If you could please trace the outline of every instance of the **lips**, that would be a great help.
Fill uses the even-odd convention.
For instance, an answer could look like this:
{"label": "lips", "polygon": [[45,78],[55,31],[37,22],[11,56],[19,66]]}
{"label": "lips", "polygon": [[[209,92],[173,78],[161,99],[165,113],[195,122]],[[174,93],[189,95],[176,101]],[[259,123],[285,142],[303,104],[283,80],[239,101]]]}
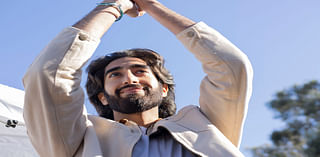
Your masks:
{"label": "lips", "polygon": [[143,88],[139,87],[128,87],[126,88],[122,88],[124,89],[120,90],[120,94],[125,93],[134,93],[138,92],[143,91]]}
{"label": "lips", "polygon": [[117,94],[115,95],[121,96],[119,95],[125,93],[129,94],[133,94],[137,93],[144,92],[145,88],[144,90],[144,87],[138,84],[130,84],[126,85],[117,89],[116,89],[115,93]]}

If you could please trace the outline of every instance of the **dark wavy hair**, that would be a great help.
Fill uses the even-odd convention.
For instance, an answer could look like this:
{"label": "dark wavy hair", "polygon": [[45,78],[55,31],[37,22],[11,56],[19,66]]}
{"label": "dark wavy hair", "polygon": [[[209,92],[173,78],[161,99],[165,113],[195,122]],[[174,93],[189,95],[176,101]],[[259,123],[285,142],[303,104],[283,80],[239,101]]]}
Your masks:
{"label": "dark wavy hair", "polygon": [[165,118],[175,114],[176,110],[174,84],[173,76],[170,73],[164,66],[164,59],[157,53],[149,49],[131,49],[127,50],[116,52],[110,54],[99,58],[91,62],[86,70],[88,74],[86,85],[86,90],[90,101],[94,106],[99,115],[100,116],[109,119],[114,119],[112,110],[108,105],[104,105],[99,101],[98,95],[100,92],[104,92],[104,75],[105,67],[111,62],[117,59],[124,57],[133,57],[138,58],[144,60],[153,72],[158,81],[162,84],[168,84],[168,93],[166,97],[164,97],[159,107],[159,118]]}

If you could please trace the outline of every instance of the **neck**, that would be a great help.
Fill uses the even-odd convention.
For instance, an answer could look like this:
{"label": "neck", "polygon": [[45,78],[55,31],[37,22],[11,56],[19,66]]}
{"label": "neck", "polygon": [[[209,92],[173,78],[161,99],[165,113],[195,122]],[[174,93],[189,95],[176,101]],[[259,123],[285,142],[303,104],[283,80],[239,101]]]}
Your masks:
{"label": "neck", "polygon": [[149,126],[154,122],[159,119],[158,110],[158,106],[155,107],[150,109],[146,111],[135,113],[130,114],[126,114],[115,111],[113,111],[114,116],[114,120],[118,121],[122,119],[127,119],[136,123],[140,126],[148,127]]}

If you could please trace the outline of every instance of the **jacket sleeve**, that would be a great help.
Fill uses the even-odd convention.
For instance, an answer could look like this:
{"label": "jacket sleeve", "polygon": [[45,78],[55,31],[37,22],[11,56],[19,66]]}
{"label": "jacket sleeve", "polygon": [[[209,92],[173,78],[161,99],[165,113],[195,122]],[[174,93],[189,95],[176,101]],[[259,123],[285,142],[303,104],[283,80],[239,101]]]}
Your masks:
{"label": "jacket sleeve", "polygon": [[98,44],[99,40],[75,28],[70,27],[65,29],[53,40],[47,45],[30,66],[23,79],[23,83],[25,88],[25,93],[24,116],[29,138],[40,156],[65,157],[73,156],[79,147],[83,139],[85,133],[88,120],[84,106],[84,93],[80,86],[82,67],[92,55]]}
{"label": "jacket sleeve", "polygon": [[251,65],[246,55],[242,52],[218,32],[202,22],[200,22],[178,34],[177,37],[185,46],[188,50],[192,52],[195,56],[202,64],[203,69],[206,74],[201,83],[200,90],[200,97],[199,99],[200,109],[210,121],[214,125],[237,147],[239,147],[241,138],[244,120],[246,116],[248,102],[250,98],[252,89],[252,80],[253,74]]}

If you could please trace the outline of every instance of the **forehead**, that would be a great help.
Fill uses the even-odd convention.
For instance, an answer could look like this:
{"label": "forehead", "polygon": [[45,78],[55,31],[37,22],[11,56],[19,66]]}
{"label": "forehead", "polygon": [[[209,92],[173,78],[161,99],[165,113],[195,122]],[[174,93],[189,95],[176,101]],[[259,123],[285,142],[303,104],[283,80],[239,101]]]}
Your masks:
{"label": "forehead", "polygon": [[123,58],[116,59],[111,62],[106,66],[105,71],[106,71],[113,68],[118,67],[122,67],[127,68],[125,67],[130,67],[130,65],[138,64],[143,65],[147,65],[147,63],[143,60],[139,58],[131,57],[121,57]]}

